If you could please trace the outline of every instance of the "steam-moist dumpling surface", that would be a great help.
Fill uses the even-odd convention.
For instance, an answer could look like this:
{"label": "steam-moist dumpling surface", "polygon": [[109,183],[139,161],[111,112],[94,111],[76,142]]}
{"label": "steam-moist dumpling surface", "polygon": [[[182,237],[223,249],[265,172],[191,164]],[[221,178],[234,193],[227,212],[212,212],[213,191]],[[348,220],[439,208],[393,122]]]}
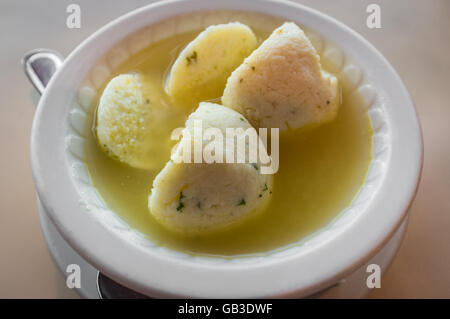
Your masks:
{"label": "steam-moist dumpling surface", "polygon": [[96,126],[97,139],[100,146],[109,156],[133,167],[147,169],[161,164],[155,163],[155,152],[170,152],[163,129],[156,124],[165,116],[163,108],[156,100],[160,97],[143,75],[139,74],[123,74],[113,78],[107,85],[100,99],[97,111]]}
{"label": "steam-moist dumpling surface", "polygon": [[302,30],[295,23],[284,23],[281,27],[277,28],[232,74],[227,81],[222,100],[223,105],[230,107],[245,115],[252,125],[258,128],[278,128],[282,131],[299,128],[306,125],[326,122],[335,118],[339,107],[339,96],[338,81],[336,77],[322,70],[319,56]]}
{"label": "steam-moist dumpling surface", "polygon": [[[262,211],[268,205],[272,193],[273,181],[272,175],[261,175],[258,165],[246,163],[190,163],[169,161],[153,182],[153,188],[149,197],[149,210],[156,219],[169,229],[187,234],[205,233],[233,226]],[[220,105],[209,103],[201,103],[198,109],[192,113],[186,123],[187,129],[191,130],[194,120],[203,119],[203,129],[214,127],[224,132],[227,127],[247,129],[251,127],[241,114]],[[183,137],[178,146],[179,149],[188,141]]]}
{"label": "steam-moist dumpling surface", "polygon": [[245,57],[246,57],[257,47],[257,38],[249,27],[241,23],[234,22],[226,24],[222,24],[210,26],[203,31],[181,51],[170,72],[166,85],[167,92],[174,100],[183,104],[197,103],[221,96],[223,88],[227,79],[233,70],[241,64]]}

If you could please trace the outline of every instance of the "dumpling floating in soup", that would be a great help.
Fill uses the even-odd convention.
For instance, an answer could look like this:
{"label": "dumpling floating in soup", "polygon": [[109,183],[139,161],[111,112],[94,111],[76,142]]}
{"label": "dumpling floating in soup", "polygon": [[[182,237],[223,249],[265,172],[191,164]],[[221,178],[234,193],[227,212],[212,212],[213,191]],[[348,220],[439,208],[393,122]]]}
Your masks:
{"label": "dumpling floating in soup", "polygon": [[159,95],[142,74],[123,74],[113,78],[107,85],[100,99],[97,111],[96,126],[96,134],[99,146],[111,157],[136,168],[147,169],[152,168],[155,164],[155,154],[162,152],[169,154],[170,150],[164,128],[157,124],[165,117],[165,111],[159,100]]}
{"label": "dumpling floating in soup", "polygon": [[[151,213],[158,221],[171,230],[190,234],[203,233],[221,229],[236,225],[263,210],[267,206],[272,194],[273,175],[262,175],[257,164],[245,163],[177,163],[173,161],[169,161],[153,182],[153,188],[149,197],[149,208]],[[194,120],[204,119],[204,128],[215,127],[222,131],[230,127],[240,127],[245,129],[251,127],[242,115],[230,109],[217,104],[207,103],[201,103],[197,110],[190,115],[186,123],[186,128],[191,131]],[[183,137],[174,154],[186,143],[192,142]]]}
{"label": "dumpling floating in soup", "polygon": [[277,29],[232,73],[228,80],[222,98],[223,105],[230,107],[246,116],[252,125],[258,128],[278,128],[282,131],[293,130],[307,125],[327,122],[335,119],[339,106],[339,91],[337,78],[322,69],[319,56],[309,40],[301,29],[295,23],[285,23]]}
{"label": "dumpling floating in soup", "polygon": [[216,98],[221,95],[222,91],[227,79],[234,69],[240,65],[243,61],[257,46],[257,40],[252,30],[247,26],[241,23],[233,22],[233,23],[214,25],[210,26],[203,31],[182,50],[172,67],[167,81],[166,88],[168,95],[172,97],[175,101],[184,105],[197,105],[199,102]]}

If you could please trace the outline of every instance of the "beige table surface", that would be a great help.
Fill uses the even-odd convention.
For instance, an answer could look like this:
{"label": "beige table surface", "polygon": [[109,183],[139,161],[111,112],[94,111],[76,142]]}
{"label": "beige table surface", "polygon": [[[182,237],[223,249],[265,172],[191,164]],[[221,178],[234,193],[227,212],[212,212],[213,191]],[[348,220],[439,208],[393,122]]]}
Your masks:
{"label": "beige table surface", "polygon": [[[408,88],[416,104],[423,128],[425,147],[425,161],[421,185],[411,212],[410,222],[405,238],[395,261],[382,280],[382,287],[373,292],[371,297],[389,298],[450,297],[450,123],[450,0],[357,1],[315,1],[300,1],[340,20],[363,35],[383,53],[397,70]],[[0,110],[0,298],[68,298],[77,297],[74,292],[65,287],[63,279],[52,262],[41,234],[36,211],[34,190],[31,175],[29,155],[29,136],[37,97],[22,72],[20,58],[28,50],[40,47],[53,48],[66,55],[91,33],[111,20],[150,1],[137,1],[103,0],[99,1],[77,0],[52,1],[48,0],[1,0],[0,6],[0,94],[2,100]],[[381,7],[382,28],[370,30],[365,26],[366,8],[369,3],[378,3]],[[79,3],[82,11],[82,29],[67,29],[66,24],[66,6],[71,3]]]}

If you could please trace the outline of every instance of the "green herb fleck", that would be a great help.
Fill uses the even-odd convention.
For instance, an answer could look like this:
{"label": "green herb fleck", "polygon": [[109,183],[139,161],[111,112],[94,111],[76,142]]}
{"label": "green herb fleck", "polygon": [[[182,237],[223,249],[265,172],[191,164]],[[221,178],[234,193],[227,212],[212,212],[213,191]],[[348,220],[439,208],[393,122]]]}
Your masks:
{"label": "green herb fleck", "polygon": [[242,199],[241,200],[237,206],[241,206],[246,205],[246,202],[244,198]]}
{"label": "green herb fleck", "polygon": [[328,100],[325,102],[328,104],[330,104],[330,101]]}
{"label": "green herb fleck", "polygon": [[187,63],[187,65],[189,65],[193,63],[197,62],[197,53],[198,52],[194,51],[193,52],[190,56],[186,57]]}
{"label": "green herb fleck", "polygon": [[148,99],[146,99],[146,103],[149,104],[150,102],[150,100]]}
{"label": "green herb fleck", "polygon": [[254,170],[259,170],[259,168],[257,164],[255,163],[251,163],[251,165],[256,169]]}
{"label": "green herb fleck", "polygon": [[179,204],[177,208],[176,207],[177,211],[182,212],[182,210],[184,207],[184,203],[182,201],[183,198],[185,198],[185,195],[184,197],[183,192],[180,192],[179,200]]}
{"label": "green herb fleck", "polygon": [[260,198],[264,195],[261,194],[259,194],[258,197]]}
{"label": "green herb fleck", "polygon": [[263,192],[268,190],[268,187],[266,183],[265,182],[263,189],[262,190]]}
{"label": "green herb fleck", "polygon": [[184,205],[180,200],[178,207],[177,206],[177,211],[182,212],[183,207],[184,209]]}
{"label": "green herb fleck", "polygon": [[240,119],[241,121],[245,122],[244,118],[241,117]]}

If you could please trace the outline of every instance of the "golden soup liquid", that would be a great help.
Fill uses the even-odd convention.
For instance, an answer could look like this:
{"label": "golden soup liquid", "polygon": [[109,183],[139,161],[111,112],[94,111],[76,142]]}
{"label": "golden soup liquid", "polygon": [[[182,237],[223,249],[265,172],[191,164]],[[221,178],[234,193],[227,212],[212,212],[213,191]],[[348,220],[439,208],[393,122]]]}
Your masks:
{"label": "golden soup liquid", "polygon": [[[169,159],[170,149],[174,142],[169,140],[172,129],[183,126],[185,119],[198,106],[193,104],[191,109],[186,109],[182,112],[173,107],[163,88],[165,78],[168,70],[182,48],[193,39],[200,31],[179,34],[153,44],[125,62],[110,78],[122,73],[135,72],[143,72],[161,92],[163,98],[158,102],[166,104],[173,114],[167,123],[153,123],[167,129],[167,153],[156,154],[154,159],[158,167],[154,170],[141,170],[132,168],[111,159],[97,147],[94,133],[90,134],[86,149],[86,163],[93,183],[109,208],[115,212],[132,227],[138,230],[158,245],[189,253],[227,256],[238,255],[249,255],[279,248],[297,242],[327,225],[346,207],[350,204],[362,185],[371,159],[372,147],[372,132],[367,110],[360,97],[343,89],[341,106],[337,118],[332,122],[316,128],[302,131],[294,136],[280,138],[280,160],[279,171],[274,177],[274,187],[271,201],[266,211],[234,229],[213,234],[188,237],[170,232],[153,219],[148,210],[147,203],[153,180]],[[254,30],[261,42],[270,33]],[[219,98],[224,88],[217,88],[218,95],[210,98]]]}

